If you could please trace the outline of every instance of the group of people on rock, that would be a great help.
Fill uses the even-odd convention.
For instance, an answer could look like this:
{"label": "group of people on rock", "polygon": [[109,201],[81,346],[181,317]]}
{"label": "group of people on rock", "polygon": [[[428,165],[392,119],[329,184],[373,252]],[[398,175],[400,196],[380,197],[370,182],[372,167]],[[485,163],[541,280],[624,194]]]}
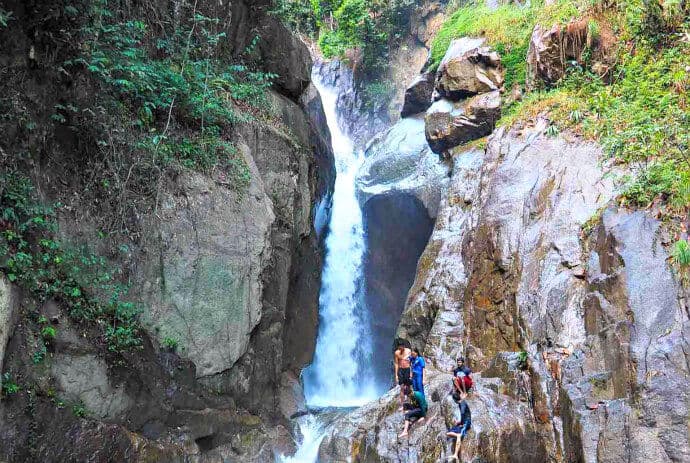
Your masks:
{"label": "group of people on rock", "polygon": [[[402,340],[397,340],[394,356],[395,381],[400,388],[400,406],[399,411],[404,412],[404,424],[403,431],[399,434],[400,438],[407,437],[412,422],[421,423],[426,419],[428,404],[425,396],[424,387],[426,380],[426,363],[418,348],[413,348],[406,342]],[[463,440],[471,428],[471,412],[466,399],[473,386],[472,371],[465,363],[465,359],[460,356],[457,360],[457,365],[452,369],[453,379],[450,393],[460,409],[460,419],[447,432],[447,436],[455,440],[454,454],[449,459],[460,461]]]}

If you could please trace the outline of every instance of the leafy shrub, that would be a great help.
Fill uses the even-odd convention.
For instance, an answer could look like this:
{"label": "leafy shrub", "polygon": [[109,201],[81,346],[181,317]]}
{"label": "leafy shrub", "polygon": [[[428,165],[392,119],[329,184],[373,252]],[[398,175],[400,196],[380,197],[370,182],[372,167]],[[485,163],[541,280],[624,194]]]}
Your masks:
{"label": "leafy shrub", "polygon": [[5,372],[2,376],[2,394],[5,396],[9,396],[15,394],[20,391],[20,387],[12,378],[10,372]]}
{"label": "leafy shrub", "polygon": [[177,339],[170,337],[165,337],[163,341],[163,345],[168,349],[173,352],[177,350],[179,344]]}
{"label": "leafy shrub", "polygon": [[[0,268],[9,278],[32,292],[39,299],[60,298],[69,309],[71,316],[77,320],[97,321],[105,325],[105,335],[110,351],[120,351],[137,347],[141,344],[137,319],[140,307],[121,298],[127,288],[115,281],[115,272],[107,267],[105,258],[82,250],[69,249],[53,238],[58,229],[54,207],[42,206],[30,180],[17,172],[0,172],[0,249]],[[56,333],[52,326],[44,326],[41,330],[42,338],[48,340],[54,338]],[[33,357],[34,363],[40,363],[45,355],[45,346],[42,342]]]}
{"label": "leafy shrub", "polygon": [[41,329],[41,335],[44,340],[49,341],[55,338],[56,336],[56,329],[52,326],[46,326]]}
{"label": "leafy shrub", "polygon": [[409,23],[410,14],[415,4],[414,0],[372,0],[311,0],[313,21],[319,28],[318,45],[325,57],[345,57],[352,52],[358,58],[358,66],[362,66],[366,75],[375,76],[383,73],[388,68],[388,58],[390,50],[399,43]]}
{"label": "leafy shrub", "polygon": [[87,410],[85,406],[82,402],[80,402],[72,405],[72,413],[77,417],[81,418],[86,416],[87,414]]}

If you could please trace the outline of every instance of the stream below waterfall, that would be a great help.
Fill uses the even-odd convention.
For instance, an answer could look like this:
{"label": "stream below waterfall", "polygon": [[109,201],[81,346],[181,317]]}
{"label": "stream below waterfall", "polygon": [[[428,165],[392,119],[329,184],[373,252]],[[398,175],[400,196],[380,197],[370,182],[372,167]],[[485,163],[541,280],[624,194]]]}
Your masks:
{"label": "stream below waterfall", "polygon": [[310,414],[298,418],[297,422],[301,437],[295,456],[281,456],[278,460],[285,463],[313,463],[317,461],[319,446],[326,434],[328,424],[334,420],[340,410],[345,411],[376,399],[387,389],[386,385],[375,384],[373,369],[374,362],[369,321],[364,299],[363,282],[363,261],[366,249],[362,212],[356,194],[356,175],[364,157],[340,127],[337,114],[338,88],[326,84],[315,65],[312,79],[320,94],[331,137],[336,166],[336,176],[328,235],[325,241],[326,251],[319,302],[319,329],[313,363],[302,371],[305,398]]}

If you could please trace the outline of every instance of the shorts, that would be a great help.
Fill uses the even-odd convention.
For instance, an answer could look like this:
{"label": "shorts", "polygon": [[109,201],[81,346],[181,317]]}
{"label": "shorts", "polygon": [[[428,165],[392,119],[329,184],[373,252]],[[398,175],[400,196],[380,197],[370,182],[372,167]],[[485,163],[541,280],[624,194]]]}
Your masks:
{"label": "shorts", "polygon": [[405,420],[410,421],[413,419],[418,419],[424,417],[425,415],[421,408],[415,408],[405,413]]}
{"label": "shorts", "polygon": [[461,440],[464,439],[467,434],[467,433],[471,428],[471,422],[468,422],[464,423],[460,426],[454,426],[447,431],[451,433],[457,434],[460,436]]}
{"label": "shorts", "polygon": [[407,368],[399,368],[398,371],[398,384],[401,385],[411,385],[412,381],[410,377],[410,369],[409,367]]}
{"label": "shorts", "polygon": [[469,391],[472,387],[473,386],[473,382],[471,378],[468,376],[464,376],[466,377],[457,377],[453,379],[454,386],[456,390],[461,391],[462,389],[461,382],[464,386],[465,391]]}

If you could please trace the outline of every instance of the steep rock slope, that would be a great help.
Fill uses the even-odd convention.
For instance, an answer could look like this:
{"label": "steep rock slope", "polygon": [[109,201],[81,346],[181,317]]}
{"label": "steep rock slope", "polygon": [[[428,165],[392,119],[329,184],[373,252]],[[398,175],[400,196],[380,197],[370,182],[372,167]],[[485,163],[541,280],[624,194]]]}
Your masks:
{"label": "steep rock slope", "polygon": [[[429,243],[419,263],[415,281],[397,334],[422,347],[431,367],[427,396],[432,400],[428,422],[413,430],[409,441],[394,438],[402,424],[394,392],[362,410],[340,419],[322,445],[321,453],[342,462],[349,455],[359,461],[437,461],[450,451],[443,434],[450,421],[437,418],[447,410],[458,410],[447,397],[450,387],[448,371],[456,355],[466,355],[477,374],[478,386],[470,399],[475,427],[469,441],[469,455],[488,462],[568,461],[686,461],[688,449],[687,421],[688,361],[688,300],[668,264],[659,223],[642,212],[629,212],[609,206],[617,191],[612,176],[616,172],[602,163],[601,148],[568,135],[550,138],[545,135],[546,121],[533,126],[502,128],[489,138],[486,148],[456,148],[451,150],[453,173]],[[526,350],[528,360],[522,365],[507,360]],[[508,413],[500,403],[504,400],[517,400]],[[482,422],[496,415],[504,418],[487,426]],[[512,415],[521,425],[520,431],[513,431]]]}
{"label": "steep rock slope", "polygon": [[[175,461],[248,461],[273,459],[273,445],[291,444],[285,427],[271,428],[281,419],[277,406],[282,375],[311,361],[317,322],[321,252],[313,205],[322,204],[327,212],[335,174],[329,135],[318,94],[310,83],[311,60],[307,47],[266,12],[271,2],[155,2],[119,4],[124,20],[143,20],[150,28],[179,23],[189,7],[217,21],[226,39],[222,52],[229,63],[252,47],[251,64],[276,75],[274,86],[265,93],[272,112],[269,121],[260,116],[226,127],[221,137],[232,142],[248,171],[248,185],[239,190],[222,170],[196,171],[187,167],[174,168],[147,182],[157,187],[152,207],[133,206],[120,212],[130,234],[123,252],[113,255],[106,244],[97,240],[109,209],[86,190],[79,169],[93,170],[102,160],[90,134],[76,133],[71,121],[49,116],[58,102],[86,108],[98,89],[86,73],[61,71],[56,63],[71,58],[54,37],[83,26],[56,2],[4,2],[13,19],[0,32],[5,47],[0,58],[8,67],[8,101],[35,122],[40,138],[27,133],[24,119],[5,118],[1,124],[10,135],[0,143],[3,167],[30,176],[45,202],[60,201],[60,239],[102,251],[131,283],[130,297],[144,306],[141,351],[110,353],[98,326],[72,321],[61,300],[43,301],[3,280],[0,339],[4,370],[21,389],[0,402],[0,459],[11,461],[82,461],[94,454],[103,459]],[[32,360],[42,323],[49,323],[58,332],[41,361]],[[113,133],[123,133],[113,112]],[[50,443],[62,442],[57,453]],[[164,350],[163,342],[175,345]]]}

